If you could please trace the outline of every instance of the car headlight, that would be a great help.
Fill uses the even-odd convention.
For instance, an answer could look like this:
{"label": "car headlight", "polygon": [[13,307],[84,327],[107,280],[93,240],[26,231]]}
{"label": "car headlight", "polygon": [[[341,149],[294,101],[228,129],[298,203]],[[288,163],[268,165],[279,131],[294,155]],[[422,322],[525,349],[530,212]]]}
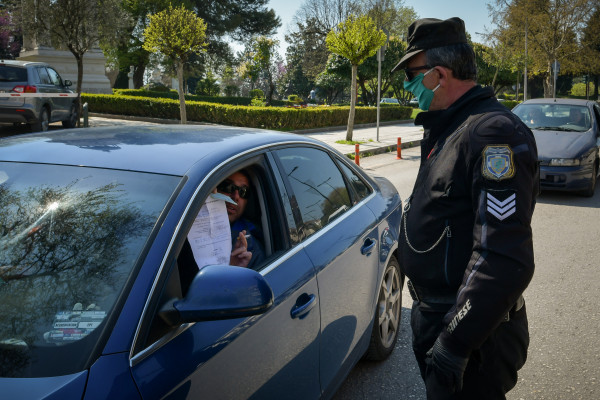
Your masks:
{"label": "car headlight", "polygon": [[580,164],[580,159],[571,159],[559,158],[555,158],[551,160],[549,164],[551,166],[579,166]]}

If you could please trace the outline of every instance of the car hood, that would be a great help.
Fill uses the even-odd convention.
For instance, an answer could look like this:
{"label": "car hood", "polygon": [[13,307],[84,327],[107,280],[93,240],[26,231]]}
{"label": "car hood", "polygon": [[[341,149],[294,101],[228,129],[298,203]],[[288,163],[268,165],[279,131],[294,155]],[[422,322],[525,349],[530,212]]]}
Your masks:
{"label": "car hood", "polygon": [[0,378],[0,392],[4,398],[16,398],[25,400],[30,399],[42,399],[46,400],[71,399],[83,398],[86,383],[88,374],[88,371],[83,371],[78,373],[64,376],[36,378]]}
{"label": "car hood", "polygon": [[539,159],[544,160],[554,158],[576,158],[582,155],[592,147],[596,146],[596,139],[593,130],[585,132],[573,132],[545,131],[533,130],[537,146]]}

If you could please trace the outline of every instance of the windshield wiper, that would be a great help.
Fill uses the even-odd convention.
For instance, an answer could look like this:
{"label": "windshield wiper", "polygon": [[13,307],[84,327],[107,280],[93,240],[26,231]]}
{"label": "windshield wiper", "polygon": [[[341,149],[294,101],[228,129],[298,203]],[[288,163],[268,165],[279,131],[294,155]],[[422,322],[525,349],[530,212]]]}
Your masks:
{"label": "windshield wiper", "polygon": [[573,131],[580,131],[572,128],[558,127],[535,127],[530,129],[539,130],[543,130],[560,131],[564,131],[568,132]]}

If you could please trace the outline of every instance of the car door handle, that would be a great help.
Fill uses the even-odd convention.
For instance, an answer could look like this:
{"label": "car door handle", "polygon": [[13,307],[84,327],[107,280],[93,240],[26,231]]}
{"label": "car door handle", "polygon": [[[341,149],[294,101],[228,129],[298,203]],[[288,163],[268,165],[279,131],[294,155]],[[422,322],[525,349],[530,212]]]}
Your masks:
{"label": "car door handle", "polygon": [[291,313],[291,317],[300,319],[304,318],[317,303],[316,298],[314,294],[309,295],[305,293],[300,296],[296,302],[296,305],[292,308]]}
{"label": "car door handle", "polygon": [[364,243],[364,244],[361,248],[361,253],[364,255],[370,255],[370,254],[373,250],[375,246],[377,241],[376,240],[371,238],[367,238]]}

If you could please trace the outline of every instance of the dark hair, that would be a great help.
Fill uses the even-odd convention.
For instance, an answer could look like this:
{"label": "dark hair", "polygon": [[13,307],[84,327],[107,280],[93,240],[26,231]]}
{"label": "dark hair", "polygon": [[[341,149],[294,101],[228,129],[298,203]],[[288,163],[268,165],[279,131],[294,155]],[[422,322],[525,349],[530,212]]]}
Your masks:
{"label": "dark hair", "polygon": [[475,54],[472,48],[469,44],[462,43],[458,44],[428,49],[425,51],[427,64],[433,66],[442,66],[452,70],[454,77],[460,80],[477,80],[477,68],[475,58]]}

